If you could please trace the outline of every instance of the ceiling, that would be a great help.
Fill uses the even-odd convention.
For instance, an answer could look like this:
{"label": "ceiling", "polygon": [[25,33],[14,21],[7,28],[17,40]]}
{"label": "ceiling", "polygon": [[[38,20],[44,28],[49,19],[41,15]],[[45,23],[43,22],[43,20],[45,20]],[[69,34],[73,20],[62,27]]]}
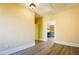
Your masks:
{"label": "ceiling", "polygon": [[[31,9],[34,11],[38,14],[42,16],[46,14],[47,13],[56,13],[66,9],[69,8],[76,6],[79,6],[79,4],[77,3],[35,3],[36,7],[37,8]],[[26,5],[29,6],[28,2]]]}

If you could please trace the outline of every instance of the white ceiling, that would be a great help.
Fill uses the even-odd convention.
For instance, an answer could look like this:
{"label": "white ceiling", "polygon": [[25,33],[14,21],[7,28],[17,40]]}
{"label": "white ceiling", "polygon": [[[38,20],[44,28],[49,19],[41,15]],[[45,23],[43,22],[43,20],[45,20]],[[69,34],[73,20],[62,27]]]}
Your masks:
{"label": "white ceiling", "polygon": [[[79,4],[77,3],[73,4],[75,3],[35,3],[36,7],[36,8],[33,9],[36,13],[42,16],[46,14],[47,13],[56,13],[68,8],[75,6],[79,6]],[[29,7],[29,4],[25,4],[28,5]]]}

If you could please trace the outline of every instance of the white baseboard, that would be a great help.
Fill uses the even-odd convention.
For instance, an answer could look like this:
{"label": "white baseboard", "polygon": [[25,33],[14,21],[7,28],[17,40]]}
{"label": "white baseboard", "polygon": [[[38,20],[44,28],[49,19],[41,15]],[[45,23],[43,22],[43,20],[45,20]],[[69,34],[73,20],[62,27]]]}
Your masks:
{"label": "white baseboard", "polygon": [[42,39],[38,39],[41,41],[46,41],[48,40]]}
{"label": "white baseboard", "polygon": [[68,42],[55,40],[54,42],[58,44],[60,44],[70,46],[75,47],[79,47],[79,44],[77,43]]}
{"label": "white baseboard", "polygon": [[43,41],[47,41],[48,40],[42,39],[39,40]]}
{"label": "white baseboard", "polygon": [[0,55],[8,55],[19,51],[33,46],[36,44],[34,42],[33,44],[25,45],[18,47],[10,49],[4,51],[0,51]]}

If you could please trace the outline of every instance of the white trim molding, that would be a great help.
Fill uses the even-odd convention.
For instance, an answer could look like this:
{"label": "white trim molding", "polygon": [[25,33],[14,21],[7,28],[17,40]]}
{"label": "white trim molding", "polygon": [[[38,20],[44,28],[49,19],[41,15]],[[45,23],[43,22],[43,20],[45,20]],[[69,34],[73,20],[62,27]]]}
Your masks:
{"label": "white trim molding", "polygon": [[42,41],[48,41],[45,39],[39,39]]}
{"label": "white trim molding", "polygon": [[10,55],[11,54],[19,51],[33,46],[36,44],[34,42],[33,44],[25,45],[18,47],[10,49],[4,51],[0,51],[0,55]]}
{"label": "white trim molding", "polygon": [[79,44],[77,43],[68,42],[64,41],[54,40],[55,43],[65,45],[75,47],[79,47]]}

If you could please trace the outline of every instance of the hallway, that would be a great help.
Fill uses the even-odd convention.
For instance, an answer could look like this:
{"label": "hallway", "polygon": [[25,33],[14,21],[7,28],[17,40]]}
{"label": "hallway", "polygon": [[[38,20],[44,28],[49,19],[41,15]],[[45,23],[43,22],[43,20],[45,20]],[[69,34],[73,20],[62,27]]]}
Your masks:
{"label": "hallway", "polygon": [[11,54],[12,55],[79,55],[79,48],[75,47],[72,47],[58,44],[54,43],[49,39],[49,41],[45,42],[36,42],[39,43],[34,46],[27,49],[25,49],[21,51]]}

